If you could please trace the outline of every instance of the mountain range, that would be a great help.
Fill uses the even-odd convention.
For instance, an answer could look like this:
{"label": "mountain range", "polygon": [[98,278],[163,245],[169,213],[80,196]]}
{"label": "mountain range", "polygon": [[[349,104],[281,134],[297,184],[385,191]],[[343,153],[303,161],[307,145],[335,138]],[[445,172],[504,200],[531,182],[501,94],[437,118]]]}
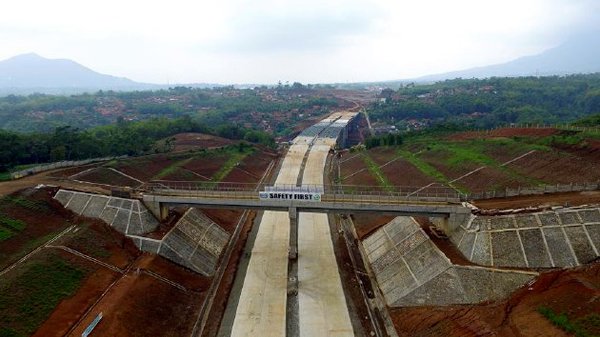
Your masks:
{"label": "mountain range", "polygon": [[[134,90],[154,90],[167,88],[171,85],[152,84],[136,82],[124,77],[117,77],[99,73],[71,60],[65,59],[48,59],[34,53],[27,53],[0,61],[0,94],[27,94],[36,92],[54,94],[70,94],[103,90],[129,91]],[[215,84],[197,83],[199,84],[186,84],[186,86],[199,87],[206,87],[219,86]]]}
{"label": "mountain range", "polygon": [[[32,53],[15,56],[0,62],[0,95],[13,94],[26,94],[36,92],[56,94],[66,94],[104,90],[145,90],[167,88],[170,86],[135,82],[123,77],[117,77],[96,72],[76,62],[66,59],[48,59]],[[386,81],[377,83],[386,84],[411,81],[418,82],[433,82],[447,79],[460,78],[474,78],[499,77],[560,75],[576,73],[587,73],[600,72],[600,32],[594,32],[575,36],[558,46],[536,55],[522,57],[509,62],[499,64],[425,76],[409,80]],[[220,86],[216,84],[198,83],[184,86],[203,87],[213,87]]]}
{"label": "mountain range", "polygon": [[419,82],[433,82],[447,79],[462,78],[479,78],[500,77],[535,76],[562,75],[580,73],[591,73],[600,72],[600,31],[595,33],[583,34],[574,36],[558,46],[547,50],[536,55],[521,57],[511,61],[504,63],[438,74],[429,75],[416,78],[414,81]]}

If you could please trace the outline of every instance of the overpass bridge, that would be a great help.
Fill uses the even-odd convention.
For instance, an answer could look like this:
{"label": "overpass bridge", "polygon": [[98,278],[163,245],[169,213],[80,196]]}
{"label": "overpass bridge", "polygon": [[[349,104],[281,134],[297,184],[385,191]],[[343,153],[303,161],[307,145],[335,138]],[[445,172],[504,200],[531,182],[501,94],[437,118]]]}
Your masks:
{"label": "overpass bridge", "polygon": [[329,185],[284,185],[280,184],[273,186],[262,184],[208,183],[158,181],[147,184],[141,194],[145,204],[161,219],[167,218],[169,208],[182,205],[217,208],[238,208],[289,212],[291,220],[297,218],[297,212],[330,213],[346,213],[369,212],[398,215],[435,217],[446,219],[445,230],[451,230],[455,219],[460,222],[471,211],[463,206],[459,194],[444,188],[421,191],[417,188],[399,187],[391,191],[375,186]]}

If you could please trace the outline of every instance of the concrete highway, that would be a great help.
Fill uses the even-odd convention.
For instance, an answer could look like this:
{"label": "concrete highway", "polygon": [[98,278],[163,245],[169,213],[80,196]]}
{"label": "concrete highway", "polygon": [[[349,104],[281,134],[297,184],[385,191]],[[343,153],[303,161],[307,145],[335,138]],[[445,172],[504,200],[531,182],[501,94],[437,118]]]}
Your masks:
{"label": "concrete highway", "polygon": [[[290,227],[288,213],[283,212],[265,211],[260,223],[256,239],[254,244],[236,312],[231,336],[286,336],[286,321],[288,254]],[[304,156],[308,148],[308,144],[294,144],[289,149],[276,180],[276,184],[296,184]]]}
{"label": "concrete highway", "polygon": [[[320,213],[300,213],[298,225],[298,263],[300,336],[354,336],[353,331],[340,278],[330,231],[328,215]],[[309,154],[305,167],[302,183],[323,185],[323,172],[330,146],[321,144],[319,138]]]}
{"label": "concrete highway", "polygon": [[[286,317],[288,269],[288,252],[290,233],[290,225],[288,213],[283,212],[265,211],[261,220],[251,255],[235,316],[231,336],[286,336]],[[298,223],[298,283],[300,336],[354,336],[334,252],[327,216],[323,214],[300,213]],[[323,185],[323,171],[329,150],[335,143],[335,138],[317,139],[307,137],[297,137],[290,147],[279,172],[275,184],[296,185],[304,157],[313,143],[304,170],[303,183]],[[332,120],[344,114],[336,113]]]}

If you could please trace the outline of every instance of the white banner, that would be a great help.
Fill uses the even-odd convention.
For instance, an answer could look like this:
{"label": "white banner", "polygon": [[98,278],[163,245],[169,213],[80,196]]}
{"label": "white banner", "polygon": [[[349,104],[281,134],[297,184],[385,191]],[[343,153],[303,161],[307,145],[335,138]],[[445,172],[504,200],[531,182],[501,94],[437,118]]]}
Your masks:
{"label": "white banner", "polygon": [[306,201],[310,201],[321,202],[321,194],[312,192],[292,191],[264,191],[259,193],[259,198],[262,200],[287,200]]}

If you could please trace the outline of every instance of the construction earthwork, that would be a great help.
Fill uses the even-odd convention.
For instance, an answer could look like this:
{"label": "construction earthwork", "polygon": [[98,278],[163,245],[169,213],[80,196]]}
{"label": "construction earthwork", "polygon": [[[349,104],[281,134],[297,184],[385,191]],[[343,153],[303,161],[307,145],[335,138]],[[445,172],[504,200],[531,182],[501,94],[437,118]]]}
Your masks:
{"label": "construction earthwork", "polygon": [[[352,153],[340,151],[349,141],[365,137],[352,134],[361,119],[358,112],[336,112],[300,133],[287,147],[283,158],[264,152],[237,152],[226,147],[212,149],[216,160],[204,154],[161,156],[139,160],[150,163],[147,170],[140,170],[133,159],[107,165],[68,169],[55,174],[55,178],[26,177],[43,185],[10,194],[0,201],[0,229],[12,236],[0,242],[1,268],[0,290],[10,304],[18,303],[20,294],[31,291],[22,277],[41,267],[63,272],[78,280],[67,293],[52,302],[53,308],[32,327],[2,318],[1,323],[28,336],[79,336],[101,312],[103,317],[90,336],[373,336],[537,336],[567,334],[540,314],[543,307],[565,315],[590,332],[597,328],[591,323],[600,306],[600,210],[594,190],[555,197],[579,199],[576,206],[528,204],[523,207],[482,207],[491,200],[445,202],[462,210],[458,216],[433,217],[370,213],[330,214],[291,209],[287,211],[226,209],[172,205],[165,210],[143,201],[148,183],[168,185],[171,181],[205,184],[220,178],[223,187],[226,181],[300,191],[317,188],[324,197],[340,182],[379,184],[378,193],[394,193],[403,171],[415,179],[402,204],[410,204],[412,194],[458,193],[477,184],[482,174],[524,175],[523,160],[538,160],[536,152],[527,151],[510,155],[495,154],[500,162],[496,167],[466,167],[452,172],[427,152],[419,158],[389,149]],[[417,166],[436,168],[447,176],[445,184],[418,170]],[[358,187],[340,184],[336,189],[351,194]],[[24,237],[42,238],[30,249]],[[3,309],[6,317],[17,317],[18,311]],[[46,217],[47,231],[41,227],[40,214]],[[455,136],[462,142],[472,135]],[[197,137],[185,134],[184,141]]]}

